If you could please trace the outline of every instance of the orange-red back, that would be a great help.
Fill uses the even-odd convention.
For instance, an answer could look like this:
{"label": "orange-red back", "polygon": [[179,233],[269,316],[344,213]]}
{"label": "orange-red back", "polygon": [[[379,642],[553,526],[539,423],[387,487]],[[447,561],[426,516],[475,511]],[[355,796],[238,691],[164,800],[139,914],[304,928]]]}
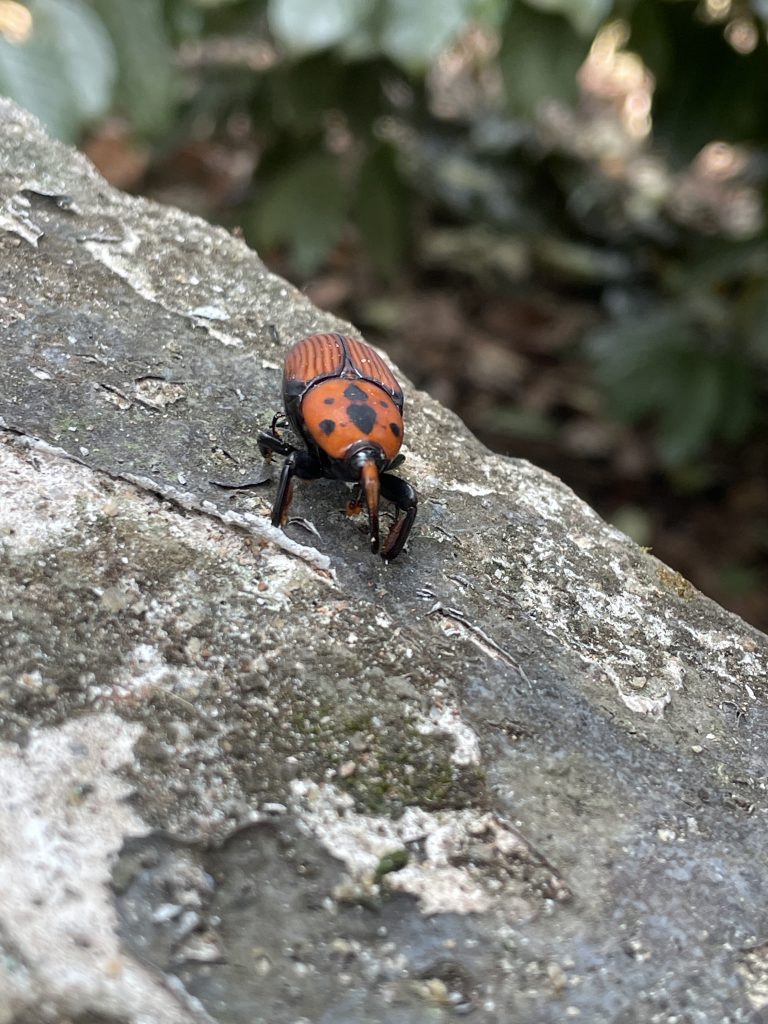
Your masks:
{"label": "orange-red back", "polygon": [[389,391],[398,406],[402,410],[402,391],[396,379],[382,358],[369,346],[361,340],[333,333],[311,335],[291,345],[286,355],[284,366],[284,389],[295,394],[299,384],[310,385],[314,380],[337,376],[353,379],[361,378],[377,383]]}
{"label": "orange-red back", "polygon": [[345,352],[339,335],[328,333],[309,336],[293,344],[287,351],[284,364],[284,382],[301,382],[307,384],[316,379],[335,375],[341,372],[345,361]]}
{"label": "orange-red back", "polygon": [[343,460],[351,447],[362,440],[371,442],[381,447],[388,461],[394,459],[401,447],[403,436],[403,422],[401,413],[391,396],[380,386],[368,381],[336,377],[324,380],[309,389],[299,403],[301,417],[315,444],[331,458]]}

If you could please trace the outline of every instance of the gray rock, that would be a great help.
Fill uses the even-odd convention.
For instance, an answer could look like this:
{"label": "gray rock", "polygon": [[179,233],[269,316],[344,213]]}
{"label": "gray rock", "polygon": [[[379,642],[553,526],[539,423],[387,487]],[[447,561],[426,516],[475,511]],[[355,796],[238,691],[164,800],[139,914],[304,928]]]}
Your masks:
{"label": "gray rock", "polygon": [[491,454],[447,410],[407,387],[405,475],[420,489],[421,509],[407,550],[390,566],[367,553],[364,528],[340,515],[345,489],[329,481],[296,487],[295,513],[318,531],[272,529],[267,517],[273,492],[255,443],[279,402],[281,345],[318,329],[345,328],[267,270],[242,242],[178,211],[122,195],[105,185],[83,157],[49,139],[31,117],[0,99],[0,650],[0,1021],[6,1021],[437,1022],[470,1013],[477,1022],[739,1022],[763,1020],[768,1004],[766,639],[602,521],[561,483],[529,464]]}

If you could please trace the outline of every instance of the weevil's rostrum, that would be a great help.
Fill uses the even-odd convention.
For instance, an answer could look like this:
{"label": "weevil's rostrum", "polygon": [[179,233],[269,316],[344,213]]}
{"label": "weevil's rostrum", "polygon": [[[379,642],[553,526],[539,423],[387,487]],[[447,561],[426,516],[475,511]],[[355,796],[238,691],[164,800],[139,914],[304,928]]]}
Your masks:
{"label": "weevil's rostrum", "polygon": [[327,477],[358,483],[358,494],[348,506],[349,512],[367,509],[371,551],[379,551],[379,505],[381,496],[395,505],[398,515],[381,549],[382,557],[390,561],[400,553],[410,532],[417,510],[417,494],[410,484],[389,472],[405,459],[399,453],[404,434],[402,389],[382,358],[365,342],[339,334],[328,333],[309,336],[293,344],[286,353],[283,378],[283,405],[291,425],[306,444],[306,450],[294,448],[278,434],[274,420],[271,430],[260,433],[259,447],[266,459],[276,453],[286,456],[272,515],[273,525],[285,524],[291,500],[293,477],[308,479]]}

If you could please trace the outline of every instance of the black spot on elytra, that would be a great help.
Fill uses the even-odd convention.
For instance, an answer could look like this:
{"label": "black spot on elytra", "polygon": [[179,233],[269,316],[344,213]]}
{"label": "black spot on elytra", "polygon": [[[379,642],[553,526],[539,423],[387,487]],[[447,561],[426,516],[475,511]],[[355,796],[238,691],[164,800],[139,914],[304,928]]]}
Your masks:
{"label": "black spot on elytra", "polygon": [[400,427],[396,422],[391,422],[389,425],[391,430],[395,437],[400,437],[401,431]]}
{"label": "black spot on elytra", "polygon": [[376,412],[370,405],[356,404],[350,404],[347,409],[347,414],[352,423],[364,434],[370,434],[376,422],[377,416]]}
{"label": "black spot on elytra", "polygon": [[327,397],[329,398],[324,399],[324,404],[326,404],[330,405],[335,403],[335,398],[331,397]]}
{"label": "black spot on elytra", "polygon": [[385,409],[389,407],[389,403],[388,402],[384,400],[380,400],[379,404],[382,408],[386,408]]}
{"label": "black spot on elytra", "polygon": [[363,390],[354,383],[350,383],[345,389],[343,393],[345,397],[353,401],[368,401],[368,396]]}
{"label": "black spot on elytra", "polygon": [[327,437],[335,430],[336,424],[334,420],[328,419],[324,419],[319,423],[320,428]]}

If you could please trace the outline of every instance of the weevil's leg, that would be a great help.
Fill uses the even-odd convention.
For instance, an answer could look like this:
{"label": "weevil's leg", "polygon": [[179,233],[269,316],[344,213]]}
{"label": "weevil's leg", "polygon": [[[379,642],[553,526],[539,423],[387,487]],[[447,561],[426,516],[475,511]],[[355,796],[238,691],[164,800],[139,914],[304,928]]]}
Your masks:
{"label": "weevil's leg", "polygon": [[259,432],[257,441],[261,454],[268,462],[274,453],[287,456],[296,451],[295,446],[283,441],[278,431],[287,426],[287,420],[283,413],[277,412],[273,417],[269,430]]}
{"label": "weevil's leg", "polygon": [[345,515],[350,516],[355,516],[364,510],[365,506],[362,489],[359,485],[356,485],[348,502],[344,510]]}
{"label": "weevil's leg", "polygon": [[390,561],[397,557],[407,540],[417,514],[418,499],[417,492],[408,482],[398,477],[385,473],[380,476],[381,496],[395,504],[400,513],[404,513],[394,523],[381,550],[381,554],[384,559]]}
{"label": "weevil's leg", "polygon": [[263,431],[259,433],[257,441],[260,452],[265,459],[270,460],[273,454],[288,456],[295,452],[296,448],[292,445],[282,440],[274,428],[274,421],[271,431]]}
{"label": "weevil's leg", "polygon": [[318,461],[307,452],[291,448],[291,452],[284,463],[273,508],[271,521],[274,526],[284,525],[287,520],[293,493],[293,476],[307,480],[316,479],[322,476],[322,469]]}

